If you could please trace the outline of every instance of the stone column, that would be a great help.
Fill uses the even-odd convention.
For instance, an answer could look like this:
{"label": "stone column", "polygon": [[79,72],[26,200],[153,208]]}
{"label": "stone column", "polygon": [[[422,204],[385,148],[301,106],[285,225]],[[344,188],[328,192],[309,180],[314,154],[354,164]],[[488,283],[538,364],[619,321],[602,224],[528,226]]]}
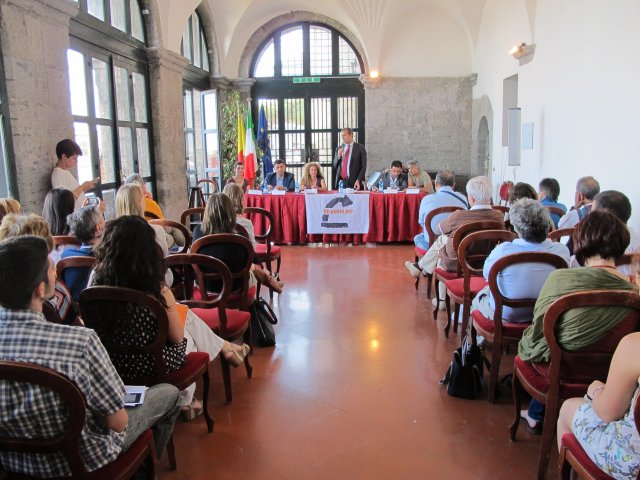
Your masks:
{"label": "stone column", "polygon": [[251,99],[251,90],[256,81],[254,78],[242,78],[233,80],[233,87],[239,91],[241,100],[245,102],[249,99]]}
{"label": "stone column", "polygon": [[149,48],[148,53],[150,68],[150,88],[155,164],[158,193],[158,201],[162,207],[166,218],[178,221],[181,213],[188,207],[188,194],[186,176],[185,146],[183,120],[183,96],[182,92],[183,80],[183,71],[188,62],[184,57],[168,50],[159,48]]}
{"label": "stone column", "polygon": [[78,5],[69,0],[0,0],[0,35],[5,73],[9,114],[8,123],[11,129],[17,179],[18,195],[25,211],[40,212],[46,192],[50,189],[50,175],[55,162],[55,144],[63,138],[73,138],[73,120],[70,107],[70,99],[66,52],[69,47],[69,20],[78,13]]}

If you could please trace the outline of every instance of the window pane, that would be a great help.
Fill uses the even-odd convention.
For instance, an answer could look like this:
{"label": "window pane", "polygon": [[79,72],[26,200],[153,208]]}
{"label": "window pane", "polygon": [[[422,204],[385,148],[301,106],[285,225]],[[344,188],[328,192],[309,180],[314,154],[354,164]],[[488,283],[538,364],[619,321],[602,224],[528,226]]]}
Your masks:
{"label": "window pane", "polygon": [[131,33],[133,37],[143,42],[145,41],[143,20],[137,0],[130,0],[131,24]]}
{"label": "window pane", "polygon": [[121,127],[118,129],[120,152],[120,175],[123,180],[128,176],[134,172],[133,161],[133,155],[132,136],[131,129],[127,127]]}
{"label": "window pane", "polygon": [[70,49],[67,52],[67,56],[69,75],[69,85],[71,100],[72,113],[75,115],[88,116],[87,96],[85,76],[85,58],[83,54],[74,50]]}
{"label": "window pane", "polygon": [[183,32],[182,41],[182,47],[181,52],[184,57],[191,61],[192,58],[191,53],[191,45],[190,28],[189,21],[187,21],[185,28]]}
{"label": "window pane", "polygon": [[201,38],[201,44],[202,58],[203,62],[202,63],[202,67],[205,71],[210,72],[209,55],[204,35],[204,33],[202,33]]}
{"label": "window pane", "polygon": [[138,155],[138,164],[139,172],[142,176],[146,177],[151,176],[151,170],[149,146],[149,141],[148,130],[144,128],[137,128],[136,131]]}
{"label": "window pane", "polygon": [[195,185],[196,181],[195,173],[196,171],[196,161],[194,139],[194,134],[191,132],[185,132],[185,154],[187,165],[187,174],[189,178],[190,185]]}
{"label": "window pane", "polygon": [[217,100],[216,93],[209,93],[204,95],[204,112],[205,124],[204,126],[205,130],[217,130]]}
{"label": "window pane", "polygon": [[89,130],[89,127],[87,123],[74,122],[74,130],[75,140],[80,147],[84,155],[78,157],[78,162],[77,166],[78,170],[78,179],[79,183],[83,183],[85,181],[90,180],[94,177],[92,172],[91,149]]}
{"label": "window pane", "polygon": [[184,103],[183,107],[184,115],[184,129],[193,129],[193,95],[191,90],[184,90]]}
{"label": "window pane", "polygon": [[338,105],[338,128],[340,129],[348,127],[351,128],[356,128],[358,125],[358,118],[357,97],[343,97],[338,99],[337,103]]}
{"label": "window pane", "polygon": [[[287,165],[292,164],[300,164],[305,162],[305,146],[304,133],[285,133],[285,161]],[[297,177],[300,178],[299,174]]]}
{"label": "window pane", "polygon": [[330,129],[331,115],[331,98],[311,98],[311,129],[315,130],[322,129]]}
{"label": "window pane", "polygon": [[[318,161],[322,163],[331,163],[332,157],[333,152],[331,142],[331,132],[312,132],[312,149],[317,150],[319,156]],[[327,178],[327,174],[323,169],[323,173],[327,179],[330,178],[330,174]],[[327,169],[330,171],[330,167]]]}
{"label": "window pane", "polygon": [[116,95],[118,120],[123,121],[130,121],[130,101],[129,92],[128,73],[126,69],[116,66],[115,71]]}
{"label": "window pane", "polygon": [[0,115],[0,197],[4,198],[9,196],[9,187],[7,167],[7,160],[5,144],[4,133],[4,119],[2,115]]}
{"label": "window pane", "polygon": [[87,0],[87,10],[89,14],[100,19],[104,21],[105,17],[104,10],[104,0]]}
{"label": "window pane", "polygon": [[302,27],[298,26],[281,32],[281,52],[282,74],[284,76],[294,76],[303,74],[303,38]]}
{"label": "window pane", "polygon": [[218,176],[219,172],[219,158],[218,137],[217,133],[207,133],[206,136],[206,169],[207,177],[213,177]]}
{"label": "window pane", "polygon": [[279,133],[270,133],[269,135],[270,145],[272,156],[272,160],[274,161],[277,159],[281,158],[280,151],[280,137]]}
{"label": "window pane", "polygon": [[360,66],[355,53],[349,44],[340,36],[338,44],[339,58],[339,75],[361,74]]}
{"label": "window pane", "polygon": [[126,23],[125,0],[110,0],[111,21],[111,25],[116,28],[124,32],[127,32]]}
{"label": "window pane", "polygon": [[115,198],[116,192],[115,188],[110,190],[102,190],[102,198],[106,208],[105,213],[105,220],[110,220],[115,219]]}
{"label": "window pane", "polygon": [[274,42],[272,38],[259,54],[254,73],[254,77],[274,77],[274,64],[275,60],[274,53]]}
{"label": "window pane", "polygon": [[310,71],[311,75],[330,75],[332,72],[332,35],[330,30],[316,26],[310,26]]}
{"label": "window pane", "polygon": [[192,33],[193,55],[193,64],[198,67],[202,67],[202,57],[200,47],[200,26],[199,19],[197,15],[193,14],[190,20],[192,24]]}
{"label": "window pane", "polygon": [[269,131],[276,130],[279,128],[278,115],[278,99],[258,99],[258,107],[264,106],[268,125]]}
{"label": "window pane", "polygon": [[146,93],[145,78],[142,74],[135,72],[132,73],[133,81],[135,116],[136,123],[137,122],[147,123]]}
{"label": "window pane", "polygon": [[286,130],[304,130],[304,99],[300,98],[296,99],[284,99],[285,127]]}
{"label": "window pane", "polygon": [[96,126],[97,133],[98,155],[100,162],[100,175],[102,183],[112,183],[116,181],[115,166],[113,151],[112,127],[101,125]]}
{"label": "window pane", "polygon": [[105,62],[96,58],[92,58],[93,91],[94,99],[94,105],[96,118],[111,119],[111,103],[110,99],[111,95],[110,84],[109,65]]}

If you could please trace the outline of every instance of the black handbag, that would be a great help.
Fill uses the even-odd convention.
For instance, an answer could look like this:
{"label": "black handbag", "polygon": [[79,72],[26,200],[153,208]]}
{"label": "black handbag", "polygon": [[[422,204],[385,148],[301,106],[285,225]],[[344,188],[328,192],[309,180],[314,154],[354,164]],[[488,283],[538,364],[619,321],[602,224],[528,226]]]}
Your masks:
{"label": "black handbag", "polygon": [[452,361],[444,377],[439,383],[447,387],[447,393],[451,396],[468,399],[475,399],[483,390],[485,383],[483,377],[483,359],[481,351],[477,345],[467,342],[465,338],[463,346],[454,351]]}
{"label": "black handbag", "polygon": [[278,320],[272,308],[264,299],[260,297],[250,306],[251,324],[251,332],[252,342],[255,346],[264,347],[275,346],[276,343],[273,325],[277,324]]}

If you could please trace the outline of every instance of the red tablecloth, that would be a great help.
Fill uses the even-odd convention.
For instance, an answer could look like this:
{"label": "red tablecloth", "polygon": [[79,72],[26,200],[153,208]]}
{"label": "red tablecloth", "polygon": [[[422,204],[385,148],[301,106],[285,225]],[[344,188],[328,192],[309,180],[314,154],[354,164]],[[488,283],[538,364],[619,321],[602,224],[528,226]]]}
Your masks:
{"label": "red tablecloth", "polygon": [[[421,200],[426,194],[386,194],[375,192],[369,192],[369,208],[370,220],[368,233],[364,235],[353,235],[307,234],[305,202],[304,194],[287,193],[286,195],[256,195],[246,194],[245,199],[248,207],[260,207],[270,211],[274,215],[275,223],[272,227],[272,241],[281,244],[301,244],[322,242],[327,243],[335,243],[350,242],[358,244],[368,242],[380,243],[393,242],[410,242],[421,230],[418,220],[419,206]],[[257,217],[253,220],[256,233],[262,233],[266,226],[263,217]]]}

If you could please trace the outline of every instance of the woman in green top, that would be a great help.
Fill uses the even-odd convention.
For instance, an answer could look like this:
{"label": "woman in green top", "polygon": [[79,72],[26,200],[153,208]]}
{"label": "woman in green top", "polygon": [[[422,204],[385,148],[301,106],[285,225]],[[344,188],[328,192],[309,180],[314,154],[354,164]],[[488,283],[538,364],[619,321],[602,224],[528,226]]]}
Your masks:
{"label": "woman in green top", "polygon": [[[630,235],[625,224],[607,209],[593,211],[578,225],[574,234],[575,255],[586,267],[557,270],[551,273],[541,291],[535,306],[532,325],[526,329],[518,346],[518,353],[522,360],[537,363],[546,363],[550,361],[550,351],[543,332],[543,318],[550,305],[556,300],[565,295],[580,291],[601,289],[614,290],[637,290],[637,287],[629,282],[629,278],[618,271],[615,266],[615,260],[623,254],[630,241]],[[573,309],[564,314],[558,328],[558,341],[569,350],[576,350],[587,346],[598,340],[627,316],[628,309],[613,305],[602,307],[585,307]],[[528,410],[523,410],[520,415],[527,420],[528,430],[533,433],[541,433],[541,422],[544,416],[544,406],[533,399]]]}

